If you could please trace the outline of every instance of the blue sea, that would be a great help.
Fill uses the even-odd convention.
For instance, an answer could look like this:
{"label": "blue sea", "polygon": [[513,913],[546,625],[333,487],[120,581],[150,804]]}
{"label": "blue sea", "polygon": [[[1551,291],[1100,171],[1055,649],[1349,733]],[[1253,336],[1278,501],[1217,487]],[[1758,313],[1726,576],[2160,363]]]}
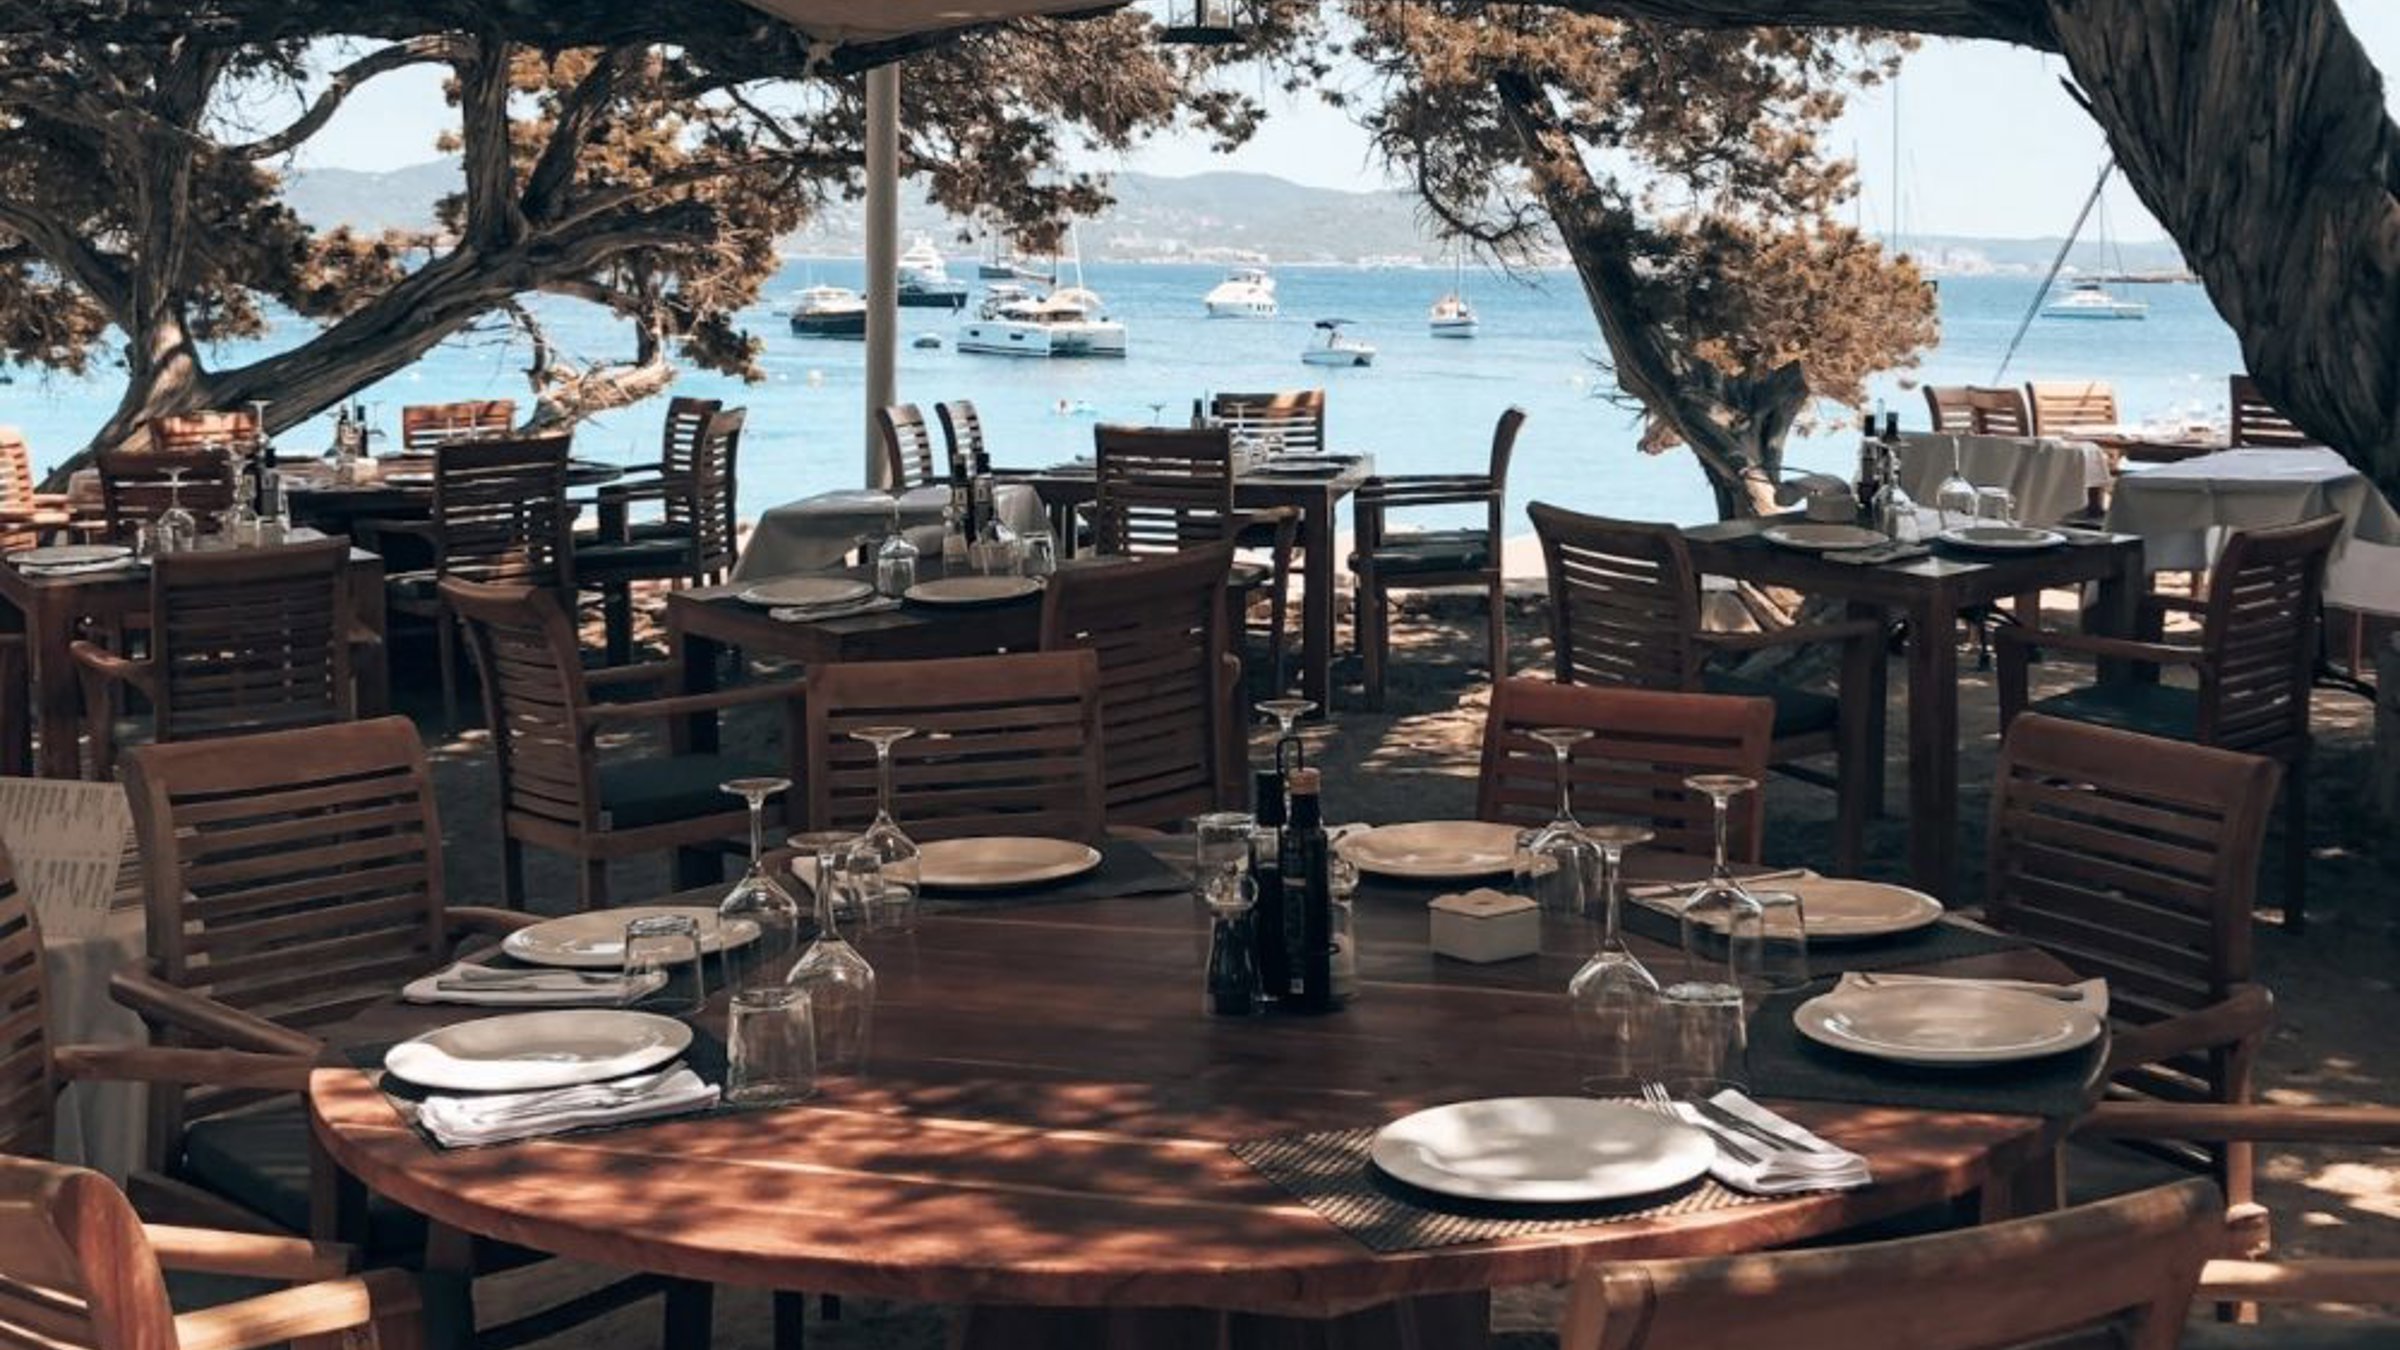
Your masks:
{"label": "blue sea", "polygon": [[[948,346],[957,319],[942,310],[903,310],[898,393],[907,401],[972,398],[985,418],[997,463],[1038,466],[1089,450],[1096,421],[1180,421],[1203,392],[1323,386],[1329,390],[1329,435],[1335,449],[1372,451],[1384,472],[1455,471],[1484,463],[1494,418],[1512,403],[1530,413],[1512,468],[1511,506],[1538,499],[1611,515],[1692,523],[1712,516],[1712,497],[1688,454],[1641,455],[1635,416],[1608,399],[1600,336],[1572,272],[1545,272],[1526,279],[1470,272],[1466,283],[1483,325],[1473,341],[1430,338],[1424,313],[1452,282],[1447,271],[1279,267],[1280,319],[1206,319],[1199,299],[1222,275],[1213,266],[1091,263],[1084,277],[1130,331],[1126,360],[1048,361],[957,353]],[[750,407],[740,474],[744,515],[817,491],[859,485],[863,472],[863,349],[859,342],[795,337],[784,320],[790,296],[808,284],[862,285],[859,261],[792,259],[743,322],[766,341],[763,384],[686,371],[674,389]],[[2145,322],[2035,320],[2005,378],[2103,379],[2116,385],[2128,421],[2154,414],[2221,412],[2227,373],[2241,368],[2236,341],[2196,285],[2118,287],[2151,307]],[[1920,383],[1988,383],[2038,284],[2029,277],[1952,277],[1940,282],[1941,342],[1916,370],[1882,377],[1874,388],[1913,427],[1925,425]],[[454,341],[361,395],[392,430],[401,404],[503,396],[525,400],[526,347],[493,331]],[[113,405],[120,384],[100,374],[80,380],[23,372],[0,392],[0,421],[24,426],[41,470],[80,446]],[[578,432],[577,454],[632,463],[655,457],[662,404],[656,401],[588,421]],[[575,360],[607,359],[630,349],[625,330],[580,303],[543,299],[535,304],[559,349]],[[1352,319],[1352,332],[1380,348],[1374,366],[1353,370],[1307,367],[1298,359],[1316,318]],[[1849,474],[1856,437],[1847,422],[1793,445],[1792,465]],[[304,333],[300,320],[286,320],[261,344],[237,344],[211,358],[226,365]],[[283,452],[318,452],[330,439],[327,419],[280,435]],[[942,338],[940,350],[905,346],[922,333]],[[960,258],[953,275],[973,276],[973,259]]]}

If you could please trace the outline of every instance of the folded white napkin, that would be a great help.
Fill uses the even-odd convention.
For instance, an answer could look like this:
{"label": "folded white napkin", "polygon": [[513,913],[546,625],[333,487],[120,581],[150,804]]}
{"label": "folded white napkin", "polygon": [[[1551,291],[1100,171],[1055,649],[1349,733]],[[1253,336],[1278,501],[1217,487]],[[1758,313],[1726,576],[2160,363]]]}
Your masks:
{"label": "folded white napkin", "polygon": [[419,1107],[418,1122],[445,1147],[487,1145],[548,1135],[599,1124],[616,1124],[704,1109],[716,1104],[721,1091],[687,1068],[679,1067],[611,1082],[533,1092],[485,1095],[475,1097],[431,1096]]}
{"label": "folded white napkin", "polygon": [[666,971],[647,972],[630,982],[616,973],[553,969],[506,969],[462,961],[405,985],[402,995],[407,1002],[502,1007],[614,1006],[651,994],[666,983]]}
{"label": "folded white napkin", "polygon": [[1729,1088],[1709,1099],[1710,1106],[1751,1126],[1756,1133],[1713,1119],[1692,1103],[1677,1103],[1676,1111],[1686,1122],[1706,1130],[1719,1146],[1710,1173],[1728,1188],[1761,1195],[1857,1188],[1872,1183],[1868,1159],[1832,1144]]}
{"label": "folded white napkin", "polygon": [[813,606],[783,606],[772,608],[769,612],[771,618],[780,622],[804,622],[874,613],[897,609],[901,603],[896,597],[869,597],[860,599]]}
{"label": "folded white napkin", "polygon": [[1832,994],[1842,996],[1873,995],[1879,992],[1936,986],[1979,986],[2032,993],[2078,1005],[2105,1019],[2109,1010],[2109,995],[2106,981],[2100,977],[2065,985],[2032,981],[1992,978],[1974,978],[1855,971],[1843,973]]}

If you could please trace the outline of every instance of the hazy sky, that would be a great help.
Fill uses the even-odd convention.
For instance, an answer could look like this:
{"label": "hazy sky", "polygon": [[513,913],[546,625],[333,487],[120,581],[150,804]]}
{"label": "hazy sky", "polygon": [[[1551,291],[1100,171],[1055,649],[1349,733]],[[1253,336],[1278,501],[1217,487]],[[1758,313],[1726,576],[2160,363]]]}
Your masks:
{"label": "hazy sky", "polygon": [[[1835,150],[1856,153],[1860,161],[1864,214],[1870,229],[1889,228],[1894,181],[1898,181],[1905,232],[1995,236],[2063,235],[2107,152],[2101,132],[2058,84],[2066,65],[2058,58],[1995,42],[1929,42],[1909,59],[1896,86],[1859,97],[1832,136]],[[1380,186],[1382,177],[1368,159],[1363,135],[1341,115],[1309,99],[1277,100],[1263,132],[1233,155],[1214,155],[1198,140],[1158,141],[1115,166],[1176,175],[1226,168],[1262,172],[1318,186],[1355,189]],[[360,90],[303,154],[302,163],[382,170],[432,158],[432,140],[448,118],[435,71],[414,70],[383,77]],[[2392,0],[2342,0],[2348,21],[2388,80],[2400,70],[2400,4]],[[2161,233],[2120,180],[2113,181],[2106,203],[2112,232],[2119,240],[2155,238]],[[1897,174],[1892,99],[1899,99]]]}

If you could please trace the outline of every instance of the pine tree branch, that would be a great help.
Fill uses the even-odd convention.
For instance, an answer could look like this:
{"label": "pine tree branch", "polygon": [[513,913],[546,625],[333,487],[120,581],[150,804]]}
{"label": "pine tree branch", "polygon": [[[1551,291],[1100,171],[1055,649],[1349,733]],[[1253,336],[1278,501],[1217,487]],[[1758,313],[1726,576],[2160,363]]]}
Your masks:
{"label": "pine tree branch", "polygon": [[99,251],[77,230],[66,223],[0,196],[0,228],[18,236],[46,262],[87,292],[120,328],[129,325],[130,278],[121,264]]}
{"label": "pine tree branch", "polygon": [[408,39],[382,48],[332,73],[324,90],[298,118],[279,132],[249,143],[227,147],[228,154],[256,161],[289,153],[320,130],[358,87],[381,75],[414,65],[440,63],[455,59],[463,50],[450,34],[437,34]]}
{"label": "pine tree branch", "polygon": [[507,249],[523,236],[525,225],[517,195],[510,122],[511,52],[505,39],[488,32],[479,35],[457,64],[462,158],[465,181],[465,239],[475,249],[495,252]]}

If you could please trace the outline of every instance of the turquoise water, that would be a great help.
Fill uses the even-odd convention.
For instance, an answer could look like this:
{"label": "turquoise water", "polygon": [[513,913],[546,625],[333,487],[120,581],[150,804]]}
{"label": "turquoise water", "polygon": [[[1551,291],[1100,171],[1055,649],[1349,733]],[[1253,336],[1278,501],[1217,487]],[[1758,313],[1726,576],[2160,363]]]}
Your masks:
{"label": "turquoise water", "polygon": [[[1439,271],[1277,268],[1283,317],[1266,321],[1203,318],[1199,299],[1222,275],[1214,267],[1093,263],[1085,277],[1129,328],[1130,355],[1122,361],[1042,361],[955,353],[946,345],[957,320],[942,311],[902,311],[903,339],[938,333],[943,349],[899,351],[899,396],[916,402],[971,397],[982,411],[998,463],[1040,465],[1089,449],[1095,420],[1181,420],[1201,392],[1326,386],[1330,437],[1337,449],[1373,451],[1385,472],[1450,471],[1483,464],[1494,418],[1511,403],[1530,413],[1514,462],[1511,505],[1539,499],[1612,515],[1692,523],[1711,515],[1711,496],[1688,454],[1640,455],[1635,417],[1593,392],[1607,386],[1597,330],[1571,273],[1544,273],[1527,283],[1492,275],[1468,277],[1482,332],[1470,342],[1429,337],[1424,312],[1451,280]],[[861,284],[856,260],[792,260],[744,322],[767,340],[762,385],[688,372],[674,388],[750,407],[741,472],[744,514],[823,489],[858,485],[862,472],[863,351],[860,343],[793,337],[782,316],[787,297],[808,283]],[[2124,287],[2152,307],[2146,322],[2036,321],[2007,378],[2098,378],[2115,383],[2128,419],[2179,410],[2221,410],[2225,375],[2241,365],[2234,339],[2196,286]],[[1924,425],[1924,403],[1913,382],[1987,383],[2036,285],[2030,277],[1945,278],[1940,294],[1944,338],[1905,387],[1893,376],[1877,384],[1910,427]],[[403,403],[524,395],[525,349],[489,335],[445,345],[412,369],[362,393],[390,430]],[[115,382],[22,374],[0,393],[0,420],[24,426],[42,469],[79,445],[115,402]],[[654,402],[589,421],[578,433],[578,454],[630,462],[655,456],[661,404]],[[623,330],[580,304],[537,301],[555,340],[574,359],[604,358],[628,349]],[[1380,347],[1375,366],[1359,370],[1310,368],[1298,360],[1320,316],[1356,320],[1354,333]],[[1793,465],[1849,473],[1855,444],[1847,428],[1792,448]],[[278,438],[286,453],[321,449],[329,424],[319,421]]]}

